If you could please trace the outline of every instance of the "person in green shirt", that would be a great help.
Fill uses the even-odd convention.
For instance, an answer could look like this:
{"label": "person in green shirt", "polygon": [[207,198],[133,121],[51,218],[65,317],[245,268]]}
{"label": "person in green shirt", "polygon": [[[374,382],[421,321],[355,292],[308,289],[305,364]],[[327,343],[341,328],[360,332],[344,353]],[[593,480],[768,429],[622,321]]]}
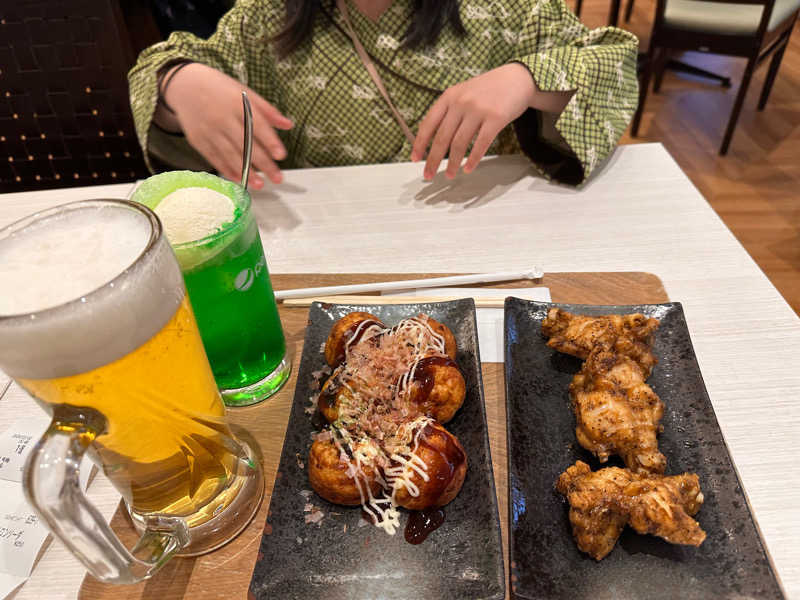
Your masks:
{"label": "person in green shirt", "polygon": [[[233,180],[240,178],[242,126],[241,90],[247,90],[254,111],[254,167],[279,184],[282,168],[309,167],[425,160],[423,176],[430,180],[445,161],[447,178],[473,171],[484,154],[523,151],[545,176],[572,185],[581,184],[612,151],[635,111],[638,98],[636,71],[638,41],[633,34],[613,27],[587,30],[561,0],[413,0],[239,0],[207,41],[181,31],[142,52],[129,77],[132,109],[139,139],[149,167],[212,169]],[[400,118],[396,118],[355,48],[348,24],[371,60]],[[258,190],[265,184],[259,175],[251,170],[250,185]],[[401,120],[412,130],[404,136]]]}

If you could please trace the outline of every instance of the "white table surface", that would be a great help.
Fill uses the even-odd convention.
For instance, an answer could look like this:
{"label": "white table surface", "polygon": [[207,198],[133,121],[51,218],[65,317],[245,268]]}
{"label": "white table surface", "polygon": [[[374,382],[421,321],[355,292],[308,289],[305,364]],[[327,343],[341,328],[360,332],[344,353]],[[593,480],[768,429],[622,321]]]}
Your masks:
{"label": "white table surface", "polygon": [[[800,320],[659,143],[619,147],[600,175],[579,191],[551,184],[536,175],[524,157],[486,158],[475,173],[450,182],[441,175],[431,184],[421,180],[422,165],[408,164],[287,171],[284,185],[254,194],[253,201],[271,271],[278,273],[313,272],[479,272],[525,268],[535,263],[548,271],[647,271],[660,276],[671,300],[682,302],[708,392],[769,552],[788,596],[800,599],[800,472],[795,444],[800,435]],[[45,554],[17,598],[75,598],[84,569],[55,542]],[[125,197],[133,185],[119,185],[0,195],[0,227],[37,210],[68,201],[96,197]],[[36,407],[13,384],[0,402],[0,428]],[[103,478],[95,480],[89,494],[109,520],[118,497]],[[5,379],[0,372],[0,391]]]}

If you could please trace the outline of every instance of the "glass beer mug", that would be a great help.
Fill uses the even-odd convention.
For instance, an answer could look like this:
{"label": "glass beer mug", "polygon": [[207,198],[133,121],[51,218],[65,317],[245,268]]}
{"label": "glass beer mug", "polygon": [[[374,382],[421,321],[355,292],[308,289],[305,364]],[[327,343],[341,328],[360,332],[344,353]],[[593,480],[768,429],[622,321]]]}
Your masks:
{"label": "glass beer mug", "polygon": [[[53,417],[50,427],[32,451],[24,470],[24,485],[27,498],[54,535],[72,551],[95,577],[106,582],[132,583],[149,577],[173,555],[194,555],[213,550],[236,536],[254,516],[263,495],[263,476],[252,451],[231,433],[185,290],[180,269],[156,215],[140,204],[119,200],[92,200],[68,204],[35,214],[0,231],[0,366]],[[87,451],[123,497],[141,538],[132,550],[126,549],[80,490],[77,467]]]}

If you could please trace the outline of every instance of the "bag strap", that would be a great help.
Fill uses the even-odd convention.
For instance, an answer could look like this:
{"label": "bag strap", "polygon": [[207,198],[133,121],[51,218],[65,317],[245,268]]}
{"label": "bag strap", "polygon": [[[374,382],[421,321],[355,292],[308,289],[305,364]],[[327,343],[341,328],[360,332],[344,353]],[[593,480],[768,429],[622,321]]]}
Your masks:
{"label": "bag strap", "polygon": [[342,15],[346,31],[350,37],[361,61],[387,104],[409,143],[413,146],[415,138],[408,125],[391,100],[374,64],[358,38],[350,21],[349,14],[346,4],[346,0],[337,0],[337,6]]}

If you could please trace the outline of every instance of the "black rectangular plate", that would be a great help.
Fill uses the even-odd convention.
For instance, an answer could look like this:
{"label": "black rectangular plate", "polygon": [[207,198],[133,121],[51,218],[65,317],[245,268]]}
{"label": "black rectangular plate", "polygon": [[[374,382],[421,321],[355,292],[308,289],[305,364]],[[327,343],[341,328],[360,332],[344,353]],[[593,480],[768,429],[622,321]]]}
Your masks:
{"label": "black rectangular plate", "polygon": [[[512,591],[517,598],[652,598],[782,598],[782,593],[766,555],[707,394],[690,339],[682,308],[679,303],[627,306],[558,305],[507,298],[505,305],[505,377],[508,427],[510,554]],[[579,551],[572,537],[566,500],[553,488],[557,477],[578,459],[588,463],[593,471],[604,466],[624,466],[615,456],[603,466],[575,441],[575,425],[567,387],[583,361],[548,348],[541,332],[541,323],[551,306],[559,306],[573,313],[592,315],[640,312],[661,321],[653,349],[658,361],[648,382],[666,405],[658,447],[667,458],[667,475],[690,471],[698,474],[705,501],[696,518],[708,535],[701,547],[671,545],[657,537],[637,534],[627,527],[610,555],[598,562]]]}
{"label": "black rectangular plate", "polygon": [[[260,599],[285,598],[333,600],[362,598],[401,599],[433,598],[442,599],[503,599],[505,589],[499,519],[489,445],[473,301],[469,299],[450,302],[380,306],[315,304],[311,306],[295,394],[266,526],[250,586],[251,596]],[[422,312],[450,327],[458,343],[457,362],[465,377],[467,391],[464,405],[446,427],[458,437],[468,456],[468,470],[461,493],[445,507],[446,521],[419,546],[405,542],[402,527],[393,537],[371,525],[358,527],[362,508],[333,505],[312,493],[308,501],[300,492],[311,489],[305,466],[315,427],[305,410],[314,391],[312,373],[326,365],[321,349],[335,321],[353,311],[371,312],[389,326]],[[307,501],[319,507],[326,515],[320,524],[305,524],[304,506]],[[401,527],[405,526],[407,512],[402,510]]]}

